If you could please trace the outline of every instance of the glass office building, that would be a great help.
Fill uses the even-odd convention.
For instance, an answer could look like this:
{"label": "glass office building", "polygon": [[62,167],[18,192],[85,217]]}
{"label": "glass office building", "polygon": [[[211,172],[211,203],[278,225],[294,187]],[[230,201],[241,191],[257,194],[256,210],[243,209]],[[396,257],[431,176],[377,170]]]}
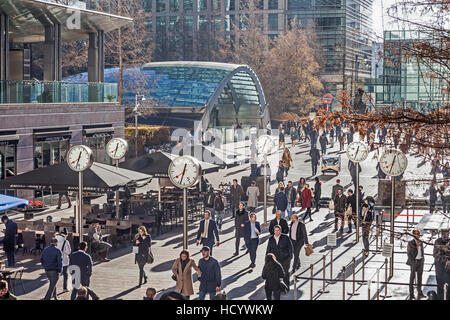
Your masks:
{"label": "glass office building", "polygon": [[213,60],[212,52],[221,36],[234,38],[240,30],[246,30],[246,17],[253,16],[266,35],[272,39],[284,31],[295,18],[305,27],[309,22],[314,25],[322,51],[323,59],[321,63],[323,67],[322,75],[327,85],[327,90],[333,93],[340,89],[345,78],[347,91],[352,86],[354,78],[364,79],[370,77],[370,69],[372,37],[372,0],[253,0],[253,5],[249,6],[249,0],[147,0],[145,6],[147,11],[152,13],[147,22],[147,28],[152,34],[155,46],[154,61],[186,60],[209,61]]}
{"label": "glass office building", "polygon": [[418,62],[415,57],[406,58],[406,52],[405,48],[406,44],[416,41],[423,42],[434,41],[432,34],[416,31],[385,31],[384,36],[384,54],[383,77],[374,81],[367,86],[367,91],[371,93],[375,93],[375,101],[377,106],[389,105],[400,106],[406,105],[422,112],[427,112],[448,103],[450,99],[448,93],[445,89],[448,83],[448,70],[442,66],[438,65],[433,65],[432,70],[423,63]]}

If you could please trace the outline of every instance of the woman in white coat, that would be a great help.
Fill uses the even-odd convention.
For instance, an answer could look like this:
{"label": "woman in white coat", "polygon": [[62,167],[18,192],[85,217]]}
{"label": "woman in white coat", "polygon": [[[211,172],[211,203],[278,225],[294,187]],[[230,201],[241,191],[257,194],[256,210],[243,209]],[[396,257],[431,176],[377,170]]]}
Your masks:
{"label": "woman in white coat", "polygon": [[66,240],[66,235],[63,230],[63,232],[55,234],[55,237],[58,241],[57,247],[61,250],[62,254],[63,277],[63,292],[68,292],[68,286],[67,288],[68,278],[68,269],[67,271],[69,264],[69,256],[71,253],[71,248],[70,244],[68,240]]}

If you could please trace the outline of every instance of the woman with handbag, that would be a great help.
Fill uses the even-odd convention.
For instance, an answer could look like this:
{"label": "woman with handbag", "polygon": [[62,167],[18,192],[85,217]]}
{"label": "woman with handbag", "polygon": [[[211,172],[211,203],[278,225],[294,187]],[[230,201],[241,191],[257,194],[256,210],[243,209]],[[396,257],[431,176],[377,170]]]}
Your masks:
{"label": "woman with handbag", "polygon": [[283,280],[284,276],[284,271],[281,265],[276,259],[275,255],[272,253],[267,253],[265,260],[265,264],[263,268],[262,274],[262,278],[266,281],[265,284],[265,289],[267,300],[272,300],[272,294],[273,296],[273,300],[280,300],[281,291],[287,291],[287,288]]}
{"label": "woman with handbag", "polygon": [[198,277],[201,277],[201,272],[197,265],[196,266],[195,260],[190,258],[189,251],[183,250],[180,254],[180,256],[174,263],[172,267],[172,273],[173,271],[172,279],[176,281],[176,286],[175,291],[184,295],[187,299],[194,294],[192,278],[192,268],[197,272]]}
{"label": "woman with handbag", "polygon": [[[139,267],[139,283],[138,288],[143,284],[147,283],[147,275],[145,274],[144,267],[146,263],[152,263],[153,257],[151,253],[151,236],[147,232],[146,226],[141,226],[138,228],[138,232],[135,236],[134,242],[133,253],[135,253],[135,263],[137,263]],[[142,279],[145,281],[142,284]]]}

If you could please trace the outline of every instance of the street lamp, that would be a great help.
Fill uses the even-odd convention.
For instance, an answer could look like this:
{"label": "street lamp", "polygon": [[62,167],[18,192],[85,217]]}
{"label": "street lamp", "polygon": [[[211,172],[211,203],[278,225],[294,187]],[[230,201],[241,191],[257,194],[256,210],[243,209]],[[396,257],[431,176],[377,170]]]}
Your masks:
{"label": "street lamp", "polygon": [[135,115],[135,157],[137,157],[138,153],[138,147],[137,149],[138,143],[137,144],[138,128],[138,116],[143,114],[139,112],[138,111],[138,107],[140,106],[138,102],[138,98],[142,99],[141,100],[141,101],[145,101],[146,99],[144,95],[136,95],[135,98],[135,106],[133,110],[133,111]]}

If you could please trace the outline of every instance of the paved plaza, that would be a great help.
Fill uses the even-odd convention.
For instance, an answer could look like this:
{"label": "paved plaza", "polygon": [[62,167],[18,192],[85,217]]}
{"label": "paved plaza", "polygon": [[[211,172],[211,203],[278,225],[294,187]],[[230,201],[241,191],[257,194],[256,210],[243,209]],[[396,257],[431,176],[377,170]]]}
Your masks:
{"label": "paved plaza", "polygon": [[[147,284],[137,289],[138,279],[138,267],[134,262],[131,246],[117,250],[111,254],[112,261],[95,265],[91,279],[91,288],[103,299],[142,299],[148,286],[156,288],[158,295],[175,287],[175,283],[171,278],[171,267],[182,249],[182,228],[154,238],[152,248],[155,259],[154,263],[146,266],[149,279]],[[231,217],[231,212],[227,212],[220,236],[220,247],[214,247],[213,256],[220,262],[222,277],[222,288],[227,294],[227,299],[258,300],[265,299],[264,281],[261,277],[268,237],[268,224],[263,225],[257,255],[256,268],[249,269],[250,260],[246,250],[241,250],[239,256],[233,257],[235,242],[234,221]],[[295,273],[307,277],[311,274],[310,270],[304,271],[314,264],[313,276],[320,279],[323,275],[322,258],[326,253],[326,277],[330,277],[329,249],[326,245],[326,236],[333,231],[334,217],[327,208],[321,208],[319,212],[313,214],[314,221],[305,223],[309,240],[315,252],[307,258],[303,249],[300,256],[301,268]],[[356,257],[356,280],[361,279],[362,255],[363,242],[355,243],[355,230],[349,235],[345,225],[343,234],[338,234],[337,245],[334,250],[333,278],[342,279],[341,267],[346,266],[345,279],[352,279],[352,258]],[[47,278],[39,262],[39,256],[24,255],[20,252],[17,257],[19,261],[18,265],[26,267],[23,276],[26,294],[19,285],[15,292],[19,299],[43,299],[48,286]],[[295,187],[301,175],[308,179],[307,183],[313,186],[309,153],[310,145],[308,141],[292,148],[293,165],[285,182],[292,179]],[[364,186],[365,195],[377,196],[376,160],[372,152],[366,161],[361,163],[360,184]],[[241,176],[248,176],[250,172],[250,164],[246,163],[205,176],[216,189],[220,183],[231,182],[234,177],[240,181]],[[406,263],[406,242],[396,241],[395,252],[404,252],[395,255],[395,272],[391,282],[408,284],[410,270]],[[318,290],[322,287],[322,280],[313,282],[313,299],[339,300],[343,298],[342,282],[327,285],[328,293],[319,294]],[[425,264],[423,278],[424,292],[436,289],[425,284],[436,284],[432,255],[432,245],[425,245]],[[376,271],[383,263],[385,258],[378,252],[371,252],[365,262],[365,280],[375,275],[372,279],[377,280]],[[419,167],[420,157],[409,157],[409,164],[404,179],[410,179],[428,175],[430,168],[425,165]],[[408,298],[408,285],[388,285],[388,299],[403,300]],[[193,258],[197,261],[201,258],[200,247],[195,246],[195,236],[198,226],[197,222],[189,226],[189,249]],[[359,295],[351,296],[346,293],[352,291],[352,285],[347,282],[344,294],[345,299],[367,300],[368,296],[367,284],[354,286]],[[297,299],[306,300],[311,298],[311,281],[299,279],[297,283]],[[340,153],[342,160],[341,172],[339,177],[345,189],[353,187],[347,166],[347,157],[345,153]],[[322,197],[329,197],[336,180],[336,175],[319,176],[322,182]],[[42,219],[51,214],[55,220],[74,214],[72,209],[57,210],[53,207],[36,218]],[[275,173],[278,161],[281,156],[281,150],[269,157],[272,172],[271,195],[276,189]],[[406,190],[416,198],[425,198],[424,189],[416,188]],[[294,281],[291,275],[291,291],[280,298],[283,300],[294,300]],[[194,274],[194,295],[190,299],[197,299],[199,282]],[[375,228],[373,228],[371,239],[371,250],[376,250]],[[262,223],[264,219],[261,205],[257,211],[257,219]],[[372,283],[370,299],[375,299],[377,284]],[[272,205],[269,201],[268,220],[273,220]],[[62,293],[62,277],[57,284],[57,292]],[[69,293],[64,293],[57,296],[61,299],[69,299]],[[145,191],[156,186],[152,183],[137,192]],[[379,241],[390,241],[387,231]],[[379,280],[384,282],[384,269],[380,269]],[[337,155],[337,142],[329,152]],[[428,210],[415,210],[416,215],[424,214]],[[432,234],[424,233],[423,238],[427,242]],[[395,221],[406,221],[406,217],[400,216]],[[98,203],[104,203],[103,197],[94,201]],[[415,216],[415,223],[421,218]],[[21,217],[12,215],[12,219]],[[241,246],[245,242],[241,238]]]}

